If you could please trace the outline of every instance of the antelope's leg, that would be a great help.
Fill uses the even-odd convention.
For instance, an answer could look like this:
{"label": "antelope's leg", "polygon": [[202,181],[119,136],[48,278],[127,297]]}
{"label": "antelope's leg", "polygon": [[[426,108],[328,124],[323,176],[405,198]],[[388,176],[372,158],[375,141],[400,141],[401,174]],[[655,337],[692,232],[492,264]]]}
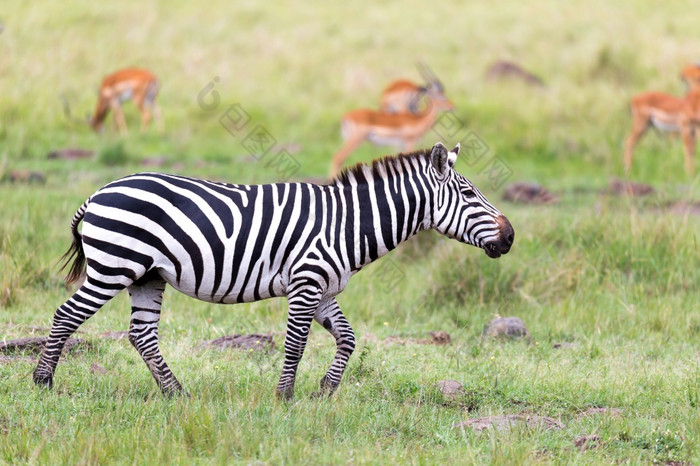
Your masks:
{"label": "antelope's leg", "polygon": [[634,154],[634,150],[636,145],[649,127],[649,118],[638,113],[637,114],[634,109],[632,110],[633,120],[632,129],[625,142],[624,163],[625,171],[627,174],[631,170]]}

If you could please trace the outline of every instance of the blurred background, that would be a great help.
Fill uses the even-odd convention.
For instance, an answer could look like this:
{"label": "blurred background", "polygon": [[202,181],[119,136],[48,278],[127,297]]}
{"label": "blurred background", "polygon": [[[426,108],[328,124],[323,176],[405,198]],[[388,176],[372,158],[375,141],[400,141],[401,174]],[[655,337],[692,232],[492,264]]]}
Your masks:
{"label": "blurred background", "polygon": [[[244,182],[275,182],[280,176],[258,164],[241,143],[245,133],[234,137],[219,125],[219,117],[231,105],[238,104],[301,164],[297,178],[326,176],[329,158],[341,145],[339,122],[344,113],[357,107],[377,108],[380,92],[398,77],[422,82],[415,63],[425,61],[442,81],[446,94],[456,105],[455,115],[513,169],[515,178],[543,182],[555,189],[606,184],[610,177],[622,176],[622,144],[630,123],[628,104],[631,95],[650,89],[681,95],[680,68],[700,59],[700,36],[690,2],[667,2],[656,8],[644,1],[594,1],[589,3],[536,1],[473,2],[395,3],[360,2],[317,5],[292,1],[277,3],[209,1],[205,4],[186,2],[96,2],[73,0],[58,5],[47,2],[8,2],[0,14],[0,158],[4,169],[40,169],[48,173],[48,182],[65,183],[51,175],[66,170],[65,161],[46,162],[48,152],[75,147],[96,152],[93,160],[70,164],[69,172],[101,174],[105,165],[122,165],[100,176],[106,180],[138,169],[144,159],[159,158],[163,170]],[[128,66],[147,68],[159,77],[162,86],[158,98],[166,126],[162,136],[153,128],[139,134],[139,114],[132,102],[124,105],[130,135],[120,138],[110,115],[102,135],[77,121],[93,111],[100,82],[105,75]],[[678,140],[647,136],[639,147],[631,178],[655,183],[684,182],[681,144]],[[486,81],[486,71],[496,60],[510,60],[537,76],[546,84],[541,89],[516,79]],[[207,112],[198,105],[197,95],[216,77],[220,106]],[[347,162],[367,161],[398,149],[364,144]],[[422,146],[432,145],[439,137],[429,131]],[[72,118],[64,116],[67,104]]]}

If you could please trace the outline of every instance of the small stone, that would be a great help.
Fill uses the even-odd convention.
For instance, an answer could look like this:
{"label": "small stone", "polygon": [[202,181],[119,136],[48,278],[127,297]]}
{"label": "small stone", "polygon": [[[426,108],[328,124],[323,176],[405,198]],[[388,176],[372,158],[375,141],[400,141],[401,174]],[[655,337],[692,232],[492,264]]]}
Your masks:
{"label": "small stone", "polygon": [[557,342],[559,343],[555,343],[551,346],[555,349],[575,349],[579,346],[575,343],[571,342]]}
{"label": "small stone", "polygon": [[497,337],[505,337],[513,339],[524,337],[529,337],[530,335],[523,321],[517,317],[501,317],[492,320],[486,324],[483,333],[484,336]]}
{"label": "small stone", "polygon": [[465,391],[461,383],[454,380],[442,380],[437,383],[437,386],[441,393],[447,398],[453,399],[460,396],[464,395]]}

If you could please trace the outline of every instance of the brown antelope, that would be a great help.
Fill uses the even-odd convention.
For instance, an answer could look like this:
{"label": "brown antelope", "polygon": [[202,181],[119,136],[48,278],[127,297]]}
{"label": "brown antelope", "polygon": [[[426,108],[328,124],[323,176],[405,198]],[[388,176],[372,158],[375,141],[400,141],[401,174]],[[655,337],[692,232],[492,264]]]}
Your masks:
{"label": "brown antelope", "polygon": [[396,80],[386,87],[382,93],[380,100],[380,110],[385,113],[404,113],[409,112],[415,114],[419,114],[421,100],[430,92],[444,94],[444,89],[437,77],[428,66],[422,63],[418,63],[417,66],[420,73],[427,83],[422,86],[415,83],[409,80],[403,79]]}
{"label": "brown antelope", "polygon": [[93,129],[99,132],[110,110],[114,110],[115,120],[122,135],[127,133],[126,122],[121,107],[122,102],[132,99],[141,113],[141,131],[145,130],[153,116],[162,132],[162,123],[160,111],[155,101],[159,88],[159,82],[156,76],[148,70],[133,68],[127,68],[115,72],[107,76],[103,80],[99,91],[98,100],[94,113],[89,122]]}
{"label": "brown antelope", "polygon": [[624,163],[626,172],[630,171],[634,155],[634,148],[649,127],[652,127],[662,132],[681,133],[684,143],[685,169],[687,173],[692,174],[694,170],[695,134],[697,126],[700,125],[700,66],[692,65],[683,69],[681,77],[689,91],[684,97],[678,97],[660,92],[646,92],[635,96],[631,99],[632,129],[626,140],[625,145]]}

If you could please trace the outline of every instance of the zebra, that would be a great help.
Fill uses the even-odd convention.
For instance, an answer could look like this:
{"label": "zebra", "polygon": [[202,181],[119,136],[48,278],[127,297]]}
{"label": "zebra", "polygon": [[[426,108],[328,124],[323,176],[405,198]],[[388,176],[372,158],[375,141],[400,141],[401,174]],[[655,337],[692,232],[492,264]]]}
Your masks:
{"label": "zebra", "polygon": [[[236,185],[158,173],[133,174],[107,184],[84,202],[71,220],[72,244],[64,256],[63,268],[70,267],[65,281],[72,284],[84,274],[85,280],[78,290],[55,311],[48,341],[32,377],[36,384],[51,388],[59,357],[67,339],[77,328],[124,288],[129,292],[132,307],[128,338],[141,356],[164,395],[173,395],[184,390],[162,357],[158,344],[158,325],[166,282],[182,293],[201,300],[216,303],[243,303],[284,296],[289,300],[282,373],[276,389],[277,396],[285,400],[293,397],[297,368],[303,354],[312,321],[320,323],[336,340],[336,351],[332,364],[321,380],[319,393],[329,395],[337,389],[348,361],[355,348],[355,334],[335,299],[352,275],[422,230],[434,229],[448,237],[482,248],[491,259],[509,252],[515,236],[510,222],[490,203],[473,184],[454,169],[460,144],[449,152],[441,142],[428,149],[385,157],[368,164],[358,164],[324,185],[297,182],[259,185]],[[77,228],[82,220],[82,234]]]}

